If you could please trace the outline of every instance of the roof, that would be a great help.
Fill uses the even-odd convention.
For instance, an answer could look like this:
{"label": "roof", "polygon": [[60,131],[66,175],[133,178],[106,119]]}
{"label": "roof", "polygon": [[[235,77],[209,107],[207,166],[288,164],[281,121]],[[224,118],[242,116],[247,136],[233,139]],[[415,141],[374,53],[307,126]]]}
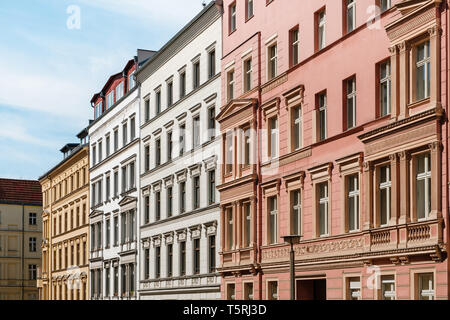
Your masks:
{"label": "roof", "polygon": [[42,206],[42,190],[39,181],[33,180],[26,180],[6,179],[0,178],[0,203],[37,205]]}

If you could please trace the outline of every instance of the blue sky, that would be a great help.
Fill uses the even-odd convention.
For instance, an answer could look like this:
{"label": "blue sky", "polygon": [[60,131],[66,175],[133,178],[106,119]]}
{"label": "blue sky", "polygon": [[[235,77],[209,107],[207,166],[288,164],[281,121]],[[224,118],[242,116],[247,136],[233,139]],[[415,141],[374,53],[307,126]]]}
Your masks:
{"label": "blue sky", "polygon": [[[135,55],[137,48],[157,50],[202,9],[202,0],[174,0],[168,1],[151,0],[1,0],[0,9],[0,178],[36,179],[63,159],[59,150],[64,144],[77,141],[76,134],[86,127],[93,114],[89,102],[93,94],[99,91],[109,76],[122,70],[126,62]],[[69,28],[67,22],[73,15],[74,11],[67,12],[70,5],[79,8],[80,28]]]}

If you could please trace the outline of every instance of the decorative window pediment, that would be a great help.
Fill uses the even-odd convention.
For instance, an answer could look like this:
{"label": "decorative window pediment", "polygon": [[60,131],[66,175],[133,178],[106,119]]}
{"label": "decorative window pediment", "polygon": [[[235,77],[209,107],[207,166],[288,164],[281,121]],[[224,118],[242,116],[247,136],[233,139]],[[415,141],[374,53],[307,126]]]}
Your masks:
{"label": "decorative window pediment", "polygon": [[153,246],[154,248],[162,246],[161,245],[161,235],[156,235],[152,237]]}
{"label": "decorative window pediment", "polygon": [[177,180],[178,183],[186,181],[187,175],[187,169],[183,169],[175,173]]}
{"label": "decorative window pediment", "polygon": [[325,178],[331,178],[332,175],[333,163],[331,162],[313,167],[309,169],[308,170],[311,176],[311,181],[312,181]]}
{"label": "decorative window pediment", "polygon": [[158,181],[157,181],[152,184],[153,192],[159,192],[161,191],[162,181],[160,180]]}
{"label": "decorative window pediment", "polygon": [[202,225],[197,225],[195,226],[189,227],[190,235],[191,235],[191,239],[197,239],[201,237],[201,233]]}
{"label": "decorative window pediment", "polygon": [[177,241],[180,242],[186,241],[187,235],[187,229],[183,228],[185,229],[180,229],[176,231]]}
{"label": "decorative window pediment", "polygon": [[208,158],[203,161],[205,167],[205,171],[208,171],[215,170],[217,166],[217,162],[218,158],[217,155],[214,155]]}
{"label": "decorative window pediment", "polygon": [[282,94],[285,100],[286,109],[290,106],[295,106],[303,103],[304,95],[304,85],[299,85]]}
{"label": "decorative window pediment", "polygon": [[246,109],[251,106],[256,106],[258,100],[254,99],[238,99],[236,100],[232,100],[229,104],[225,106],[217,116],[216,118],[218,122],[222,122],[227,119],[238,114],[242,111]]}
{"label": "decorative window pediment", "polygon": [[341,176],[351,171],[354,171],[357,167],[361,173],[363,169],[363,162],[364,160],[363,153],[358,153],[336,160],[336,162],[339,167],[339,171]]}
{"label": "decorative window pediment", "polygon": [[200,163],[196,163],[198,164],[195,164],[189,167],[189,169],[191,177],[199,176],[201,173],[201,168],[202,164]]}
{"label": "decorative window pediment", "polygon": [[166,188],[174,186],[173,185],[174,179],[174,175],[171,175],[165,178],[164,179],[164,185]]}
{"label": "decorative window pediment", "polygon": [[281,99],[278,97],[275,98],[263,104],[261,107],[263,114],[264,118],[266,119],[271,117],[277,114],[279,114],[280,110],[280,105]]}
{"label": "decorative window pediment", "polygon": [[266,197],[272,196],[278,194],[280,189],[281,183],[281,178],[280,180],[279,178],[274,180],[266,182],[261,185],[263,192],[263,196]]}
{"label": "decorative window pediment", "polygon": [[174,241],[174,232],[172,231],[170,232],[168,232],[164,234],[165,243],[168,244],[172,244]]}

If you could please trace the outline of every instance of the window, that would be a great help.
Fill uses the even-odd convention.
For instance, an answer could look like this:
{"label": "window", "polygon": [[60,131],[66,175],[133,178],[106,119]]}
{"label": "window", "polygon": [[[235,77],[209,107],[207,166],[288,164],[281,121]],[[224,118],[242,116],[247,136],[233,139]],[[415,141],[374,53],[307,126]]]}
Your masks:
{"label": "window", "polygon": [[161,92],[160,90],[156,92],[155,96],[156,102],[155,100],[156,114],[157,116],[161,111]]}
{"label": "window", "polygon": [[171,161],[172,159],[173,144],[172,141],[172,132],[168,132],[167,135],[167,161]]}
{"label": "window", "polygon": [[134,189],[136,184],[135,183],[135,162],[131,162],[133,163],[130,163],[129,168],[130,178],[129,185],[129,189]]}
{"label": "window", "polygon": [[232,70],[227,73],[227,84],[228,82],[227,89],[227,101],[230,101],[234,99],[234,70]]}
{"label": "window", "polygon": [[234,300],[236,299],[235,294],[235,284],[227,284],[227,300]]}
{"label": "window", "polygon": [[[98,159],[100,163],[103,159],[103,152],[102,152],[103,150],[102,141],[99,141],[98,144]],[[68,193],[67,184],[66,186],[66,191],[65,189],[66,194]]]}
{"label": "window", "polygon": [[32,264],[28,266],[29,272],[29,279],[32,280],[37,280],[37,265],[33,264]]}
{"label": "window", "polygon": [[172,277],[173,273],[173,244],[168,244],[167,247],[167,277]]}
{"label": "window", "polygon": [[145,156],[144,160],[145,164],[144,163],[145,172],[149,171],[150,169],[150,146],[148,145],[144,147],[145,151]]}
{"label": "window", "polygon": [[434,300],[434,293],[435,295],[434,286],[434,278],[433,273],[423,273],[417,275],[417,287],[418,293],[417,291],[417,296],[419,300]]}
{"label": "window", "polygon": [[356,126],[356,82],[355,77],[353,77],[345,81],[346,87],[346,128],[347,130],[352,128]]}
{"label": "window", "polygon": [[135,139],[136,135],[136,124],[135,117],[132,117],[130,120],[130,132],[131,130],[130,137],[130,141],[133,141]]}
{"label": "window", "polygon": [[36,213],[34,213],[30,212],[29,215],[29,225],[37,225],[37,217]]}
{"label": "window", "polygon": [[114,90],[112,90],[107,96],[107,104],[106,109],[109,109],[114,103]]}
{"label": "window", "polygon": [[114,219],[114,244],[116,247],[119,243],[119,221],[118,216],[115,216]]}
{"label": "window", "polygon": [[106,267],[104,271],[106,275],[105,286],[105,296],[108,297],[110,296],[110,268],[108,267],[107,269]]}
{"label": "window", "polygon": [[225,174],[230,174],[232,173],[233,165],[233,136],[231,133],[227,133],[226,136],[226,157],[225,170]]}
{"label": "window", "polygon": [[379,102],[380,106],[380,116],[382,117],[387,115],[391,113],[391,78],[390,61],[386,61],[379,65],[379,90],[380,98]]}
{"label": "window", "polygon": [[148,122],[150,119],[150,99],[146,99],[144,103],[144,108],[145,122]]}
{"label": "window", "polygon": [[123,97],[124,93],[124,82],[121,82],[116,88],[116,101],[118,101]]}
{"label": "window", "polygon": [[250,58],[244,61],[244,93],[250,91],[252,88],[252,59]]}
{"label": "window", "polygon": [[115,153],[118,149],[118,142],[119,138],[118,135],[118,131],[116,128],[114,131],[114,151]]}
{"label": "window", "polygon": [[360,300],[361,298],[361,284],[360,279],[361,278],[357,277],[346,278],[347,286],[347,300]]}
{"label": "window", "polygon": [[253,0],[246,0],[246,20],[248,20],[254,16],[254,7]]}
{"label": "window", "polygon": [[144,208],[145,220],[144,220],[146,224],[150,222],[150,198],[149,196],[145,196],[145,206]]}
{"label": "window", "polygon": [[200,116],[195,116],[193,119],[193,148],[200,146]]}
{"label": "window", "polygon": [[96,165],[97,161],[97,149],[95,145],[94,145],[92,149],[92,159],[93,165]]}
{"label": "window", "polygon": [[268,80],[270,80],[276,77],[277,75],[277,53],[278,55],[277,48],[277,44],[274,44],[268,48],[269,57],[268,62]]}
{"label": "window", "polygon": [[184,153],[185,149],[185,124],[184,124],[179,127],[179,154],[181,157]]}
{"label": "window", "polygon": [[167,188],[167,217],[171,217],[173,213],[173,191],[172,187],[168,187],[170,188]]}
{"label": "window", "polygon": [[122,129],[123,145],[124,147],[127,144],[128,140],[128,135],[127,137],[128,131],[128,127],[127,123],[124,123]]}
{"label": "window", "polygon": [[150,249],[145,249],[144,252],[144,279],[149,279],[150,277]]}
{"label": "window", "polygon": [[198,209],[200,206],[200,178],[201,177],[197,176],[193,178],[193,209]]}
{"label": "window", "polygon": [[347,177],[347,208],[348,230],[353,231],[359,230],[359,178],[358,174]]}
{"label": "window", "polygon": [[180,213],[184,213],[186,210],[186,184],[185,182],[181,182],[180,185]]}
{"label": "window", "polygon": [[108,247],[109,249],[110,243],[110,239],[111,227],[110,225],[111,221],[112,220],[108,219],[104,222],[106,222],[106,237],[105,241],[106,247]]}
{"label": "window", "polygon": [[384,275],[386,276],[381,276],[381,299],[384,300],[395,300],[396,295],[395,290],[395,279],[394,275]]}
{"label": "window", "polygon": [[355,13],[356,5],[355,0],[344,0],[344,3],[346,7],[345,24],[345,33],[349,33],[355,29],[356,21],[356,17]]}
{"label": "window", "polygon": [[321,50],[325,47],[326,37],[326,12],[324,8],[323,10],[317,13],[316,16],[317,21],[316,32],[317,35],[316,40],[317,41],[316,46],[317,50]]}
{"label": "window", "polygon": [[216,270],[216,243],[215,236],[210,236],[209,239],[209,273],[214,273]]}
{"label": "window", "polygon": [[99,118],[101,116],[102,112],[102,104],[103,106],[102,102],[99,102],[95,107],[95,119]]}
{"label": "window", "polygon": [[292,111],[293,115],[293,149],[296,150],[302,148],[302,133],[303,129],[302,122],[302,110],[300,106],[299,107],[295,107]]}
{"label": "window", "polygon": [[155,161],[155,165],[158,166],[161,164],[161,142],[160,138],[158,138],[155,143],[156,145],[155,151],[156,151]]}
{"label": "window", "polygon": [[251,165],[250,164],[251,158],[250,160],[251,154],[251,132],[250,127],[248,127],[243,130],[243,149],[242,153],[243,157],[243,161],[242,161],[244,168],[246,168]]}
{"label": "window", "polygon": [[216,128],[215,111],[215,107],[210,107],[208,110],[208,132],[209,140],[214,140],[216,134],[215,130]]}
{"label": "window", "polygon": [[430,154],[428,153],[426,154],[422,154],[415,157],[416,163],[416,212],[418,221],[419,220],[427,219],[431,211],[431,163]]}
{"label": "window", "polygon": [[379,222],[382,227],[388,224],[391,217],[391,183],[390,170],[390,166],[384,166],[379,168],[379,192],[380,222]]}
{"label": "window", "polygon": [[193,268],[194,274],[199,274],[200,272],[200,239],[194,239],[193,244],[193,256],[194,254],[193,261]]}
{"label": "window", "polygon": [[171,81],[167,83],[167,107],[168,107],[172,106],[173,102],[173,82]]}
{"label": "window", "polygon": [[116,265],[116,267],[114,267],[114,296],[118,296],[118,285],[119,279],[118,281],[119,277],[119,269]]}
{"label": "window", "polygon": [[391,8],[391,0],[379,0],[379,5],[382,13],[383,12],[384,12]]}
{"label": "window", "polygon": [[215,183],[215,170],[212,170],[208,172],[208,204],[210,205],[215,203],[215,194],[216,190]]}
{"label": "window", "polygon": [[277,197],[275,196],[268,198],[268,209],[269,218],[268,216],[269,234],[269,244],[276,244],[278,241],[278,216]]}
{"label": "window", "polygon": [[244,283],[244,300],[253,300],[253,283]]}
{"label": "window", "polygon": [[133,71],[128,77],[128,91],[130,91],[134,88],[136,84],[135,79],[135,74]]}
{"label": "window", "polygon": [[180,242],[180,275],[183,276],[186,274],[186,242],[184,241],[182,242]]}
{"label": "window", "polygon": [[416,80],[416,101],[424,99],[429,98],[430,94],[430,41],[428,40],[416,46],[416,70],[415,74]]}
{"label": "window", "polygon": [[181,73],[180,74],[180,99],[184,97],[186,94],[186,74],[187,73],[183,72]]}
{"label": "window", "polygon": [[200,61],[198,61],[193,64],[193,88],[194,90],[198,88],[200,85]]}
{"label": "window", "polygon": [[318,141],[322,141],[326,139],[327,137],[327,97],[326,93],[320,93],[322,94],[318,94],[317,98],[318,104],[317,110],[318,114],[318,118],[317,135]]}
{"label": "window", "polygon": [[323,182],[325,183],[320,183],[317,188],[318,188],[318,196],[319,201],[318,205],[319,209],[319,217],[318,215],[319,224],[318,222],[319,228],[319,236],[328,235],[328,200],[328,182]]}
{"label": "window", "polygon": [[35,237],[30,237],[29,240],[29,251],[32,252],[36,252],[36,248],[37,240]]}
{"label": "window", "polygon": [[269,140],[269,153],[270,151],[269,157],[273,159],[277,157],[278,155],[278,121],[277,117],[274,117],[269,119],[269,131],[270,129],[269,135],[270,133]]}
{"label": "window", "polygon": [[296,190],[292,192],[291,193],[291,216],[292,225],[291,230],[292,234],[297,235],[301,235],[301,195],[300,190]]}
{"label": "window", "polygon": [[252,223],[251,214],[251,207],[250,203],[244,203],[243,208],[243,239],[243,244],[245,248],[246,248],[250,247],[251,243],[251,227]]}
{"label": "window", "polygon": [[118,171],[115,171],[114,174],[114,197],[117,197],[118,195],[118,183],[119,185],[118,179],[119,179],[118,175],[119,175]]}
{"label": "window", "polygon": [[294,29],[290,32],[291,50],[290,55],[291,53],[291,66],[296,66],[299,62],[299,30],[297,26],[295,29]]}
{"label": "window", "polygon": [[126,192],[127,190],[127,171],[126,167],[122,167],[122,193]]}
{"label": "window", "polygon": [[270,281],[267,283],[268,287],[267,289],[268,295],[268,300],[278,300],[278,282],[274,281]]}
{"label": "window", "polygon": [[215,76],[216,72],[216,59],[215,50],[211,50],[208,54],[208,78],[210,79]]}
{"label": "window", "polygon": [[108,201],[110,198],[110,176],[107,176],[106,179],[106,198],[104,198]]}
{"label": "window", "polygon": [[110,136],[108,136],[110,135],[106,136],[106,157],[109,157],[110,153]]}
{"label": "window", "polygon": [[233,249],[233,242],[234,244],[233,235],[233,215],[232,208],[227,208],[226,211],[226,227],[227,245],[226,249],[231,250]]}
{"label": "window", "polygon": [[234,3],[230,5],[229,12],[229,32],[230,34],[236,30],[236,2],[234,2]]}
{"label": "window", "polygon": [[160,192],[156,192],[155,195],[156,206],[155,209],[155,220],[158,221],[161,219],[161,196]]}

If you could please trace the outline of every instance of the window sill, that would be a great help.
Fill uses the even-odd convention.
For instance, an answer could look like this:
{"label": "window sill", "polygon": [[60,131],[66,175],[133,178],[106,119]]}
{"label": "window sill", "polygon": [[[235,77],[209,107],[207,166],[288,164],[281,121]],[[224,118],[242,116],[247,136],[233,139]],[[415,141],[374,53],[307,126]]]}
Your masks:
{"label": "window sill", "polygon": [[430,98],[428,97],[429,98],[422,99],[408,104],[407,107],[408,109],[412,109],[426,104],[430,102]]}

